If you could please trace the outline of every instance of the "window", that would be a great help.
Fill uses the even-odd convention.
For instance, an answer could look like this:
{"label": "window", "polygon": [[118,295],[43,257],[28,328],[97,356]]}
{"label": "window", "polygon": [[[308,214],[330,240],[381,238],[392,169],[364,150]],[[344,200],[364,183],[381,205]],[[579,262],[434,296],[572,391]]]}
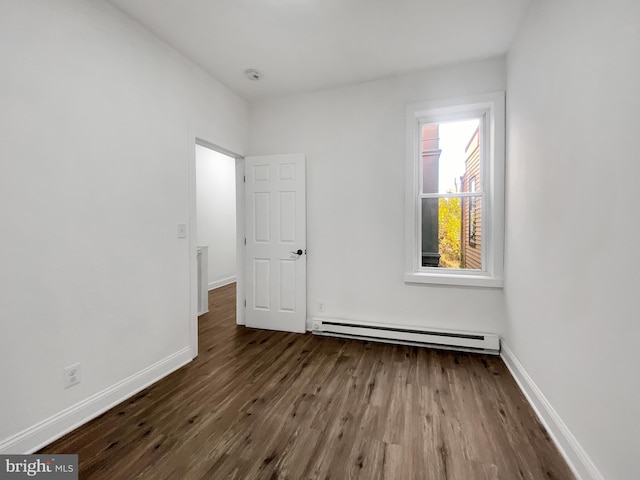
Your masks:
{"label": "window", "polygon": [[500,92],[455,100],[419,103],[407,105],[407,196],[405,281],[409,283],[430,283],[490,287],[502,287],[504,231],[504,143],[505,133],[504,93]]}

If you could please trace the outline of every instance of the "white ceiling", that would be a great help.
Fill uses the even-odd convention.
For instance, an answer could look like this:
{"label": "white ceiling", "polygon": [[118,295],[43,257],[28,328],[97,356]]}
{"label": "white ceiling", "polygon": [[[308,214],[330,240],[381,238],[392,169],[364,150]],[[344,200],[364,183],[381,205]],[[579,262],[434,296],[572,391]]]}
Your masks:
{"label": "white ceiling", "polygon": [[[314,90],[395,75],[439,65],[505,54],[531,0],[109,0],[246,99],[253,99]],[[247,68],[255,68],[264,75],[259,82],[251,82],[243,75]]]}

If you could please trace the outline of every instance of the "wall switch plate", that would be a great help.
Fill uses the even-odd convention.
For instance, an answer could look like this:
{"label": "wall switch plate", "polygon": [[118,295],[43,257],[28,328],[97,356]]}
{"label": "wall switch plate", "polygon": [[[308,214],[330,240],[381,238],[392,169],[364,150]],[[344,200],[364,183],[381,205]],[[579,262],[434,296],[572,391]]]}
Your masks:
{"label": "wall switch plate", "polygon": [[81,368],[80,363],[75,363],[64,368],[64,372],[63,383],[64,388],[68,388],[77,384],[81,382]]}
{"label": "wall switch plate", "polygon": [[187,231],[186,224],[178,224],[177,227],[177,234],[178,238],[186,238]]}

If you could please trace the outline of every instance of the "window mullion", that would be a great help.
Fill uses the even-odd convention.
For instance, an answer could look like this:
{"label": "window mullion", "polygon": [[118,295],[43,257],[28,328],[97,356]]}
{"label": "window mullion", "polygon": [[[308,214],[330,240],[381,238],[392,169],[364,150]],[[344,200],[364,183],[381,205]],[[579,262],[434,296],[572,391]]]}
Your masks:
{"label": "window mullion", "polygon": [[445,193],[424,193],[418,194],[418,199],[441,198],[459,198],[480,197],[484,197],[484,192],[477,191],[475,192],[467,192]]}

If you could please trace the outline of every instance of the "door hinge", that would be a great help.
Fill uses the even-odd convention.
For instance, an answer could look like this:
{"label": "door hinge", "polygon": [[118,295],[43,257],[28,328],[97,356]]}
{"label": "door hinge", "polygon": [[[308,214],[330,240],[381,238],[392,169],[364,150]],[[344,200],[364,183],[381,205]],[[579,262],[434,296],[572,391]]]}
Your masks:
{"label": "door hinge", "polygon": [[246,309],[247,303],[246,298],[244,301],[244,306]]}
{"label": "door hinge", "polygon": [[246,175],[243,175],[243,183],[246,183]]}
{"label": "door hinge", "polygon": [[244,241],[244,242],[245,247],[247,243],[246,238],[245,236]]}

